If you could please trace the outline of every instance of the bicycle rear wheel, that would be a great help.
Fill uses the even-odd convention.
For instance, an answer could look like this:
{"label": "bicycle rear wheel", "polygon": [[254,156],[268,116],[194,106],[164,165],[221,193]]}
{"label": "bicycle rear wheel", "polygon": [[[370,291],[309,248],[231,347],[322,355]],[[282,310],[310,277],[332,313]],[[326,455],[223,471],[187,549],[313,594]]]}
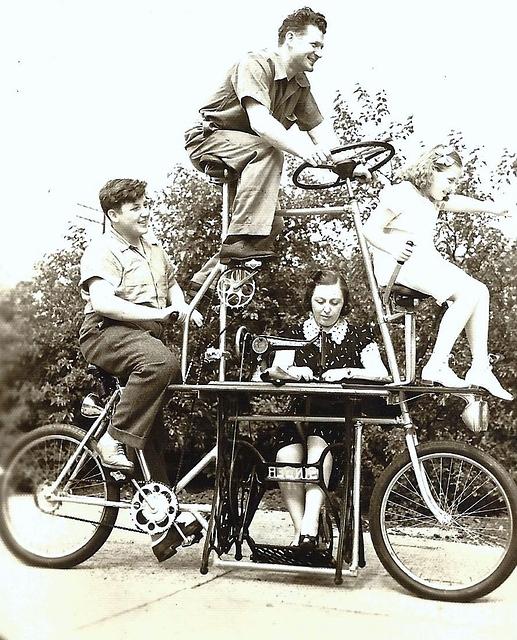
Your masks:
{"label": "bicycle rear wheel", "polygon": [[49,425],[37,429],[23,437],[15,444],[0,480],[0,536],[9,550],[26,564],[50,568],[70,568],[88,559],[102,546],[110,534],[118,513],[118,508],[103,505],[101,501],[119,501],[120,491],[117,485],[107,482],[106,473],[94,454],[89,443],[55,490],[51,493],[50,488],[85,435],[84,430],[68,425]]}
{"label": "bicycle rear wheel", "polygon": [[457,442],[433,442],[420,445],[417,450],[432,495],[436,503],[448,516],[447,523],[441,525],[422,498],[408,453],[398,456],[381,475],[373,491],[370,509],[370,525],[372,541],[379,558],[386,569],[401,585],[417,595],[438,600],[462,602],[473,600],[494,591],[511,573],[517,564],[517,488],[506,470],[489,455],[473,447]]}

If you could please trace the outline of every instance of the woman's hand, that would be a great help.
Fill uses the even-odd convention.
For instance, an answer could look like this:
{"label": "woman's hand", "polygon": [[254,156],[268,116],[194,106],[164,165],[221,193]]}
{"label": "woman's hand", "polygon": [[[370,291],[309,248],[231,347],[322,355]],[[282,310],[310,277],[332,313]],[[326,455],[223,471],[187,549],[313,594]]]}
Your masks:
{"label": "woman's hand", "polygon": [[337,369],[331,369],[327,371],[322,374],[321,379],[325,382],[331,383],[334,382],[338,382],[344,379],[348,379],[352,377],[352,370],[349,368],[341,368]]}
{"label": "woman's hand", "polygon": [[287,369],[287,373],[298,380],[311,381],[314,379],[314,374],[312,370],[308,367],[289,366]]}

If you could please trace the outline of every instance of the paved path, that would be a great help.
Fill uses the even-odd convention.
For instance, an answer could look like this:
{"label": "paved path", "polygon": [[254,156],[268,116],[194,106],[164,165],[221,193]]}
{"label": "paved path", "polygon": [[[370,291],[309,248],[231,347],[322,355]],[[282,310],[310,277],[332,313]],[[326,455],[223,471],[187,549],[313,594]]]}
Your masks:
{"label": "paved path", "polygon": [[[517,571],[497,590],[481,601],[467,604],[452,604],[422,600],[407,593],[383,570],[367,538],[366,542],[367,566],[356,578],[345,578],[343,586],[335,586],[332,578],[230,570],[212,567],[206,576],[199,574],[201,546],[183,549],[172,559],[160,565],[154,562],[144,535],[114,532],[102,549],[89,561],[72,570],[40,570],[20,564],[0,545],[0,572],[2,576],[2,591],[0,599],[0,637],[5,640],[151,640],[155,638],[191,640],[203,637],[247,640],[288,638],[293,640],[347,638],[356,633],[361,640],[372,638],[396,638],[472,640],[514,640],[517,636]],[[282,528],[288,523],[284,512],[259,513],[256,518],[259,527]]]}

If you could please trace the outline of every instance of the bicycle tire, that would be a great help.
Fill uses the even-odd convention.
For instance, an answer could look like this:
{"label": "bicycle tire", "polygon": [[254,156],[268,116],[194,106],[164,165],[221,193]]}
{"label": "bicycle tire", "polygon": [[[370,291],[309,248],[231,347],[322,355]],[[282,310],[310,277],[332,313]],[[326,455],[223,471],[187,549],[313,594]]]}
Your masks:
{"label": "bicycle tire", "polygon": [[517,565],[517,487],[508,473],[494,458],[479,449],[459,442],[431,442],[417,446],[418,457],[424,469],[434,499],[451,518],[449,524],[440,524],[433,515],[421,496],[408,452],[400,455],[381,474],[372,493],[370,509],[370,528],[373,545],[381,562],[390,575],[401,585],[416,595],[431,599],[455,602],[468,602],[489,594],[507,579]]}
{"label": "bicycle tire", "polygon": [[[49,568],[71,568],[85,561],[98,551],[110,535],[118,513],[118,507],[51,500],[43,496],[85,435],[83,430],[71,425],[55,424],[38,428],[18,440],[11,451],[3,473],[0,477],[0,536],[9,550],[19,559],[28,565]],[[106,472],[89,443],[77,462],[71,468],[63,480],[67,485],[55,493],[55,497],[94,497],[117,502],[120,497],[120,488],[115,484],[107,481]]]}

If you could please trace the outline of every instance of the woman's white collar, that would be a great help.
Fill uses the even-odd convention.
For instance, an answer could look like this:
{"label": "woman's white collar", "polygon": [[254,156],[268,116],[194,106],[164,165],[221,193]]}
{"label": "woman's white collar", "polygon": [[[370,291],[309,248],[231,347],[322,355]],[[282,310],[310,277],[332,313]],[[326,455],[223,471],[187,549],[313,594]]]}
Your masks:
{"label": "woman's white collar", "polygon": [[[338,320],[328,333],[334,343],[341,344],[346,336],[348,325],[347,321],[343,318]],[[319,335],[321,329],[314,319],[312,313],[309,318],[303,323],[303,333],[306,340],[311,340],[315,338]]]}

